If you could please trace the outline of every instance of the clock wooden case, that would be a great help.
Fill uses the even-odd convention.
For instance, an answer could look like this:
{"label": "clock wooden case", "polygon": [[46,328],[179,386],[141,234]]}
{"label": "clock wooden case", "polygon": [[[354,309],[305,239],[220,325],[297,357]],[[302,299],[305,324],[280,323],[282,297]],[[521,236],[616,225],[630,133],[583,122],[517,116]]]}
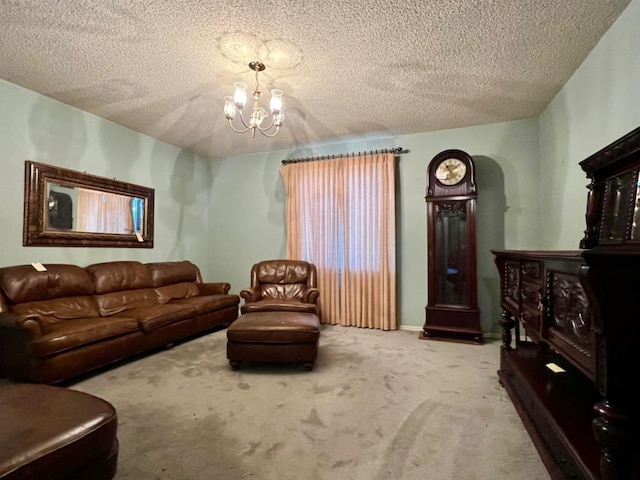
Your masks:
{"label": "clock wooden case", "polygon": [[483,339],[477,303],[476,205],[477,191],[473,158],[463,151],[454,149],[441,152],[432,159],[428,166],[426,191],[428,255],[428,301],[422,338],[437,338],[483,343]]}

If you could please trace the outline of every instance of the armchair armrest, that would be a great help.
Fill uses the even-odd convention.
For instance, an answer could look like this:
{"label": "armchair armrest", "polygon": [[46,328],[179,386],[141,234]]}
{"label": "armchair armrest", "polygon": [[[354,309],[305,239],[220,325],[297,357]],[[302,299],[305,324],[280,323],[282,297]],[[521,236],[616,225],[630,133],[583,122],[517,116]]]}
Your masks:
{"label": "armchair armrest", "polygon": [[245,300],[245,303],[249,303],[258,301],[261,298],[260,293],[258,289],[253,287],[249,287],[251,288],[246,288],[241,290],[240,292],[240,296]]}
{"label": "armchair armrest", "polygon": [[317,288],[311,287],[304,292],[302,301],[305,303],[309,303],[316,304],[319,296],[319,291]]}
{"label": "armchair armrest", "polygon": [[201,283],[197,284],[199,290],[199,294],[202,295],[229,294],[228,293],[230,289],[230,284],[226,282],[212,282],[208,283]]}

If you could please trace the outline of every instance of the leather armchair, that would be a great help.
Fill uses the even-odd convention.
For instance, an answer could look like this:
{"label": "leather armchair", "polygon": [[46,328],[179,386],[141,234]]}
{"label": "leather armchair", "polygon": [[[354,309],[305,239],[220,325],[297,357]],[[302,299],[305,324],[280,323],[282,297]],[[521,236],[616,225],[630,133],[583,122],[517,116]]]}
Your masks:
{"label": "leather armchair", "polygon": [[319,293],[317,287],[317,274],[315,265],[305,261],[295,260],[266,260],[253,265],[251,272],[251,286],[240,291],[240,295],[245,301],[241,308],[242,313],[273,311],[284,311],[313,313],[319,316],[318,301]]}

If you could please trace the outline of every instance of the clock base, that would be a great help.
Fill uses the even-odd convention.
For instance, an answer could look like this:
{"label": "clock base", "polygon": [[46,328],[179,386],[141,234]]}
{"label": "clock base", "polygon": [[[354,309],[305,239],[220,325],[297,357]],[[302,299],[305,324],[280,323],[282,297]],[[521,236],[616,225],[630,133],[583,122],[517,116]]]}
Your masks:
{"label": "clock base", "polygon": [[424,339],[445,340],[479,344],[483,344],[483,334],[480,327],[479,310],[454,307],[432,307],[426,306],[426,319],[420,339]]}

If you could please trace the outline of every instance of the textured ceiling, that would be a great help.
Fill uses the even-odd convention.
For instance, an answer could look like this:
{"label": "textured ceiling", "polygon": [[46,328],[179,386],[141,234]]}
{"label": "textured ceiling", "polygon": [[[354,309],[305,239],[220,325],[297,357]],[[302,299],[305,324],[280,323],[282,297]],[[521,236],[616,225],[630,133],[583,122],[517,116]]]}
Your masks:
{"label": "textured ceiling", "polygon": [[[333,0],[211,1],[203,0],[0,0],[0,78],[206,157],[216,157],[289,148],[344,138],[415,133],[527,118],[539,115],[627,5],[630,0]],[[223,96],[232,94],[234,81],[243,81],[253,87],[254,77],[247,64],[260,59],[268,68],[259,78],[263,92],[275,86],[285,91],[285,124],[274,139],[232,132],[222,113]]]}

